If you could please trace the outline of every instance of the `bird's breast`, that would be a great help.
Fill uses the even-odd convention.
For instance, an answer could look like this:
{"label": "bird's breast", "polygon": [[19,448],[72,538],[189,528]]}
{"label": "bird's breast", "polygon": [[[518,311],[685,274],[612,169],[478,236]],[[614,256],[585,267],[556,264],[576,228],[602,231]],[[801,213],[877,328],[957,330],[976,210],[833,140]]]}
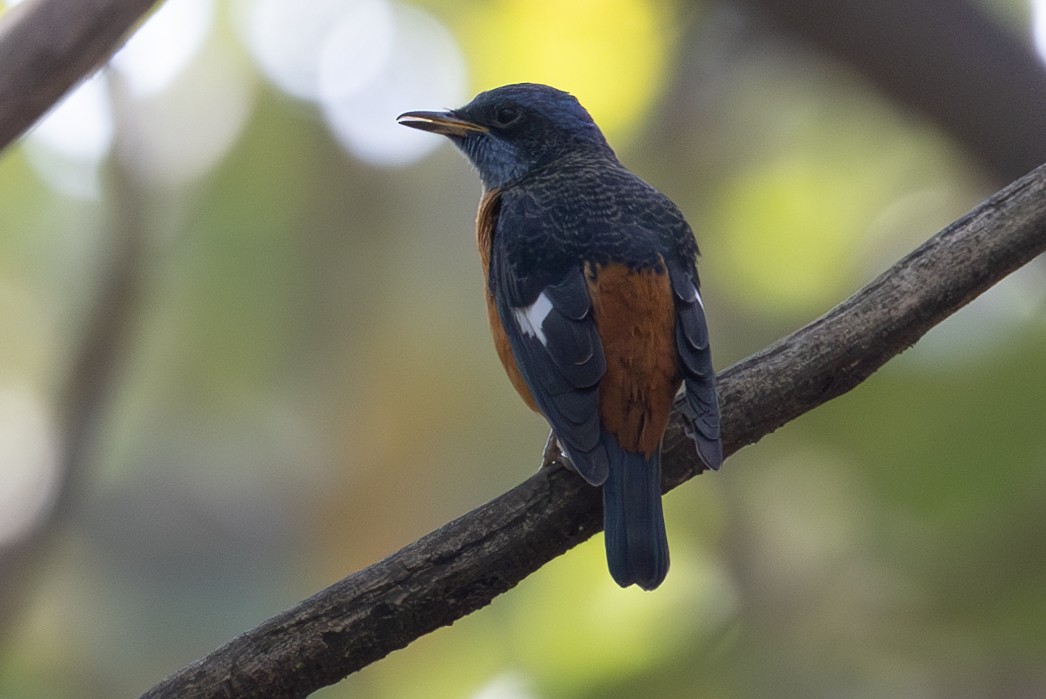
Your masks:
{"label": "bird's breast", "polygon": [[490,268],[494,235],[501,205],[501,192],[497,188],[485,191],[479,206],[476,223],[477,246],[482,268],[488,321],[497,354],[514,388],[528,406],[536,412],[540,412],[514,358],[509,338],[503,326],[497,309],[495,296],[490,280]]}

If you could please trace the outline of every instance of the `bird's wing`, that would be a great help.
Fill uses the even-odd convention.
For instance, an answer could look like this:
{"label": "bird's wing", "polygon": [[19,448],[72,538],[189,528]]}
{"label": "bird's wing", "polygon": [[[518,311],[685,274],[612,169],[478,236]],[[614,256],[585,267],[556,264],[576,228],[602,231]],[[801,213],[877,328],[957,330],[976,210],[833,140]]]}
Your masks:
{"label": "bird's wing", "polygon": [[[567,272],[562,278],[539,289],[533,301],[524,305],[513,305],[510,293],[495,293],[501,321],[509,340],[520,371],[533,397],[578,471],[589,483],[601,484],[607,477],[607,456],[600,440],[600,429],[598,384],[607,368],[601,343],[592,315],[592,309],[582,269],[578,267]],[[503,276],[498,290],[510,285],[511,281]],[[502,274],[512,274],[502,266]]]}
{"label": "bird's wing", "polygon": [[700,456],[709,469],[718,470],[723,458],[720,431],[720,413],[709,341],[709,335],[702,301],[695,272],[673,265],[668,265],[676,306],[676,344],[685,386],[686,400],[685,422],[687,435],[694,441]]}
{"label": "bird's wing", "polygon": [[[498,244],[507,237],[518,240],[536,231],[524,228],[542,225],[538,220],[514,215],[509,223],[502,217],[495,232],[488,282],[493,293],[500,322],[509,340],[517,366],[534,400],[549,423],[580,475],[592,484],[599,485],[605,481],[608,467],[605,447],[601,444],[598,385],[606,370],[606,363],[581,262],[540,249],[537,254],[551,255],[548,260],[528,269],[513,259],[506,246]],[[509,232],[504,226],[516,227]]]}

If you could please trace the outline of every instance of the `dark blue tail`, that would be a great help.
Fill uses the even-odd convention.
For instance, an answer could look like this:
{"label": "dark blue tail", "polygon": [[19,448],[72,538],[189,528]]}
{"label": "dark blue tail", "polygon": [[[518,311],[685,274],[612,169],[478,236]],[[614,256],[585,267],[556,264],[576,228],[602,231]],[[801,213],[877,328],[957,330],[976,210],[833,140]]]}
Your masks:
{"label": "dark blue tail", "polygon": [[656,589],[663,581],[669,568],[669,553],[661,501],[660,453],[656,453],[648,459],[641,454],[624,451],[613,436],[605,435],[603,440],[609,456],[609,475],[603,485],[605,543],[609,569],[614,580],[623,587],[635,584],[646,590]]}

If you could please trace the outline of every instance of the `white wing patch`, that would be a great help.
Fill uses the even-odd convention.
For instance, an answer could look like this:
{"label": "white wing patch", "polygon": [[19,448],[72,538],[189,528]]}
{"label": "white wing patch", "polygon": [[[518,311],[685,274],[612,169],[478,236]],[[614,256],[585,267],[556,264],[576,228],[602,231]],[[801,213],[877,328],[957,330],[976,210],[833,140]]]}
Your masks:
{"label": "white wing patch", "polygon": [[525,307],[513,308],[513,314],[517,324],[522,332],[526,335],[537,338],[542,345],[547,347],[547,339],[543,330],[543,323],[553,308],[552,302],[543,291],[532,305]]}
{"label": "white wing patch", "polygon": [[697,301],[701,307],[703,310],[704,308],[703,301],[701,296],[698,290],[695,285],[694,290]]}

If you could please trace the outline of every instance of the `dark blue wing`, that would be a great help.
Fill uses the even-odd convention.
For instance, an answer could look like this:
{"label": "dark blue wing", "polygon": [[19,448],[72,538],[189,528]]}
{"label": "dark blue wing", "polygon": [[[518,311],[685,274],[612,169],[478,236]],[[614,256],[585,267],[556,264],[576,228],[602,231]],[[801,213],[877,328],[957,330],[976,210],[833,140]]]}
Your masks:
{"label": "dark blue wing", "polygon": [[670,265],[669,271],[676,304],[676,344],[685,387],[687,409],[684,413],[687,434],[694,442],[700,456],[708,468],[718,471],[723,459],[720,426],[720,413],[709,341],[709,337],[703,305],[699,294],[696,274]]}
{"label": "dark blue wing", "polygon": [[513,301],[514,291],[518,294],[527,287],[527,281],[515,277],[510,266],[496,254],[496,245],[492,271],[497,309],[521,373],[532,395],[579,474],[592,484],[599,485],[606,480],[608,469],[607,453],[600,440],[600,428],[598,384],[606,369],[606,363],[595,323],[584,275],[580,265],[567,269],[558,280],[530,291],[524,301]]}

